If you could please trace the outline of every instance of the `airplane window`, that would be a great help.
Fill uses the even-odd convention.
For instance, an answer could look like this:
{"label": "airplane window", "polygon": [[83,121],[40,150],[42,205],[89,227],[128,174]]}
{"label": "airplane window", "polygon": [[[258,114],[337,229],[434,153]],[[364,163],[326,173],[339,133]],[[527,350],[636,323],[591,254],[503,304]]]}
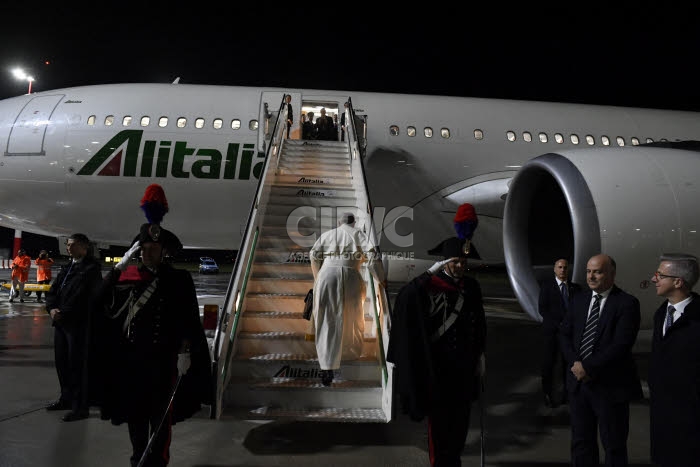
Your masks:
{"label": "airplane window", "polygon": [[96,117],[93,115],[92,115],[88,117],[87,124],[91,126],[93,126],[95,123]]}
{"label": "airplane window", "polygon": [[665,138],[660,139],[661,142],[665,142],[669,141]]}
{"label": "airplane window", "polygon": [[231,122],[231,127],[233,130],[237,130],[241,128],[241,121],[238,119],[233,119]]}
{"label": "airplane window", "polygon": [[145,127],[149,125],[150,123],[150,117],[148,116],[144,116],[141,118],[140,125],[143,127]]}
{"label": "airplane window", "polygon": [[132,117],[130,116],[124,116],[123,118],[122,125],[125,126],[130,126],[132,122]]}
{"label": "airplane window", "polygon": [[646,138],[646,143],[652,143],[654,142],[652,138]]}
{"label": "airplane window", "polygon": [[256,120],[251,120],[248,125],[250,130],[255,131],[257,131],[258,127],[258,121]]}
{"label": "airplane window", "polygon": [[571,134],[571,138],[570,136],[571,142],[572,144],[577,145],[579,144],[579,137],[575,134]]}
{"label": "airplane window", "polygon": [[632,137],[631,140],[633,146],[639,145],[639,139],[636,137]]}
{"label": "airplane window", "polygon": [[586,141],[588,145],[594,145],[595,143],[594,137],[591,135],[587,135],[586,137]]}
{"label": "airplane window", "polygon": [[561,134],[557,133],[555,133],[555,140],[557,144],[563,144],[564,140],[563,136]]}
{"label": "airplane window", "polygon": [[160,118],[158,123],[159,127],[166,127],[168,123],[168,117],[162,116]]}
{"label": "airplane window", "polygon": [[114,116],[110,116],[112,115],[105,117],[105,123],[104,121],[105,126],[110,126],[113,124],[114,120]]}
{"label": "airplane window", "polygon": [[213,128],[216,129],[221,129],[223,125],[223,120],[219,118],[215,118],[213,122]]}
{"label": "airplane window", "polygon": [[523,138],[525,142],[530,142],[532,141],[532,137],[531,133],[527,132],[523,132]]}
{"label": "airplane window", "polygon": [[398,126],[394,125],[393,125],[391,126],[390,127],[390,134],[393,136],[398,136],[399,134],[399,130]]}
{"label": "airplane window", "polygon": [[424,130],[424,136],[428,138],[430,138],[433,136],[433,132],[432,128],[428,127],[425,127]]}
{"label": "airplane window", "polygon": [[516,140],[516,134],[512,131],[507,131],[507,139],[512,142]]}
{"label": "airplane window", "polygon": [[181,117],[177,119],[177,127],[179,128],[183,128],[186,126],[187,120],[186,118],[182,117]]}
{"label": "airplane window", "polygon": [[441,136],[446,139],[450,137],[450,133],[449,129],[445,128],[442,128],[441,131]]}
{"label": "airplane window", "polygon": [[408,126],[410,127],[407,127],[407,133],[409,137],[415,137],[416,135],[416,128],[412,126]]}
{"label": "airplane window", "polygon": [[195,121],[195,128],[196,128],[200,129],[204,127],[205,120],[202,118],[197,118]]}
{"label": "airplane window", "polygon": [[540,142],[545,143],[549,142],[548,141],[548,137],[546,133],[540,132],[539,134],[539,138]]}
{"label": "airplane window", "polygon": [[602,136],[601,137],[601,141],[604,146],[608,146],[610,145],[610,141],[608,137],[604,135]]}
{"label": "airplane window", "polygon": [[479,129],[475,129],[474,132],[474,136],[476,140],[483,140],[484,135],[483,131]]}
{"label": "airplane window", "polygon": [[625,146],[625,141],[623,137],[619,136],[616,139],[618,146],[622,147]]}

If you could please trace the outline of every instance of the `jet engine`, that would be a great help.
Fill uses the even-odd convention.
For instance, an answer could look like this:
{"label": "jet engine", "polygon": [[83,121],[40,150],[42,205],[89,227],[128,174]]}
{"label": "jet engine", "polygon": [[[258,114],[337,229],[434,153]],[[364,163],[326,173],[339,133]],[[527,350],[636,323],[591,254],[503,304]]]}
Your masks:
{"label": "jet engine", "polygon": [[569,260],[572,279],[586,289],[586,264],[589,258],[598,253],[609,254],[616,262],[616,285],[637,297],[641,302],[643,330],[651,327],[653,313],[664,299],[656,296],[651,277],[656,270],[661,253],[682,252],[700,256],[700,205],[700,152],[694,142],[684,143],[666,143],[665,147],[650,145],[614,148],[595,148],[563,151],[541,155],[525,163],[511,181],[506,201],[503,222],[503,239],[505,260],[511,285],[524,310],[535,320],[542,321],[538,311],[539,281],[552,275],[554,262],[561,257]]}

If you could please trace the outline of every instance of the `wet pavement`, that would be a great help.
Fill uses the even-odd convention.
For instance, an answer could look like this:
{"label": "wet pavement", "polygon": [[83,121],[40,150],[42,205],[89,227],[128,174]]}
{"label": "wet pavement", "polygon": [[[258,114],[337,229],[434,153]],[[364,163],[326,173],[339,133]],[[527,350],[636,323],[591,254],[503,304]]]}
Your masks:
{"label": "wet pavement", "polygon": [[[63,412],[46,412],[43,407],[58,396],[58,383],[53,361],[52,329],[49,317],[32,296],[23,303],[8,304],[6,292],[1,291],[0,299],[0,466],[105,467],[129,465],[130,447],[126,426],[114,426],[100,419],[98,410],[93,408],[89,419],[68,423],[59,420]],[[398,411],[393,421],[387,424],[323,423],[243,420],[225,416],[220,420],[210,420],[208,407],[193,418],[174,426],[170,466],[226,467],[245,466],[428,466],[426,424],[410,421]],[[484,414],[486,466],[549,467],[569,465],[570,426],[567,406],[547,410],[541,401],[539,376],[540,327],[524,315],[515,301],[486,300],[488,327],[487,373]],[[642,402],[631,405],[629,448],[631,466],[648,466],[648,405]],[[229,274],[202,276],[194,273],[200,301],[222,301],[229,279]],[[464,466],[480,466],[480,405],[474,404],[470,432],[462,457]],[[640,350],[636,358],[645,379],[648,355]],[[10,273],[0,270],[1,281]],[[390,290],[394,295],[397,288],[395,284]]]}

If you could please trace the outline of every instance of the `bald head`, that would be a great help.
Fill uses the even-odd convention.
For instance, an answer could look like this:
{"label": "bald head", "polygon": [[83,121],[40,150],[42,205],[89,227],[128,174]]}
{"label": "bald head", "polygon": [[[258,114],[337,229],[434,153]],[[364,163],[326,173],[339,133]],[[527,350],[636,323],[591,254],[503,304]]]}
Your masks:
{"label": "bald head", "polygon": [[605,254],[599,254],[590,258],[587,264],[586,270],[587,282],[590,289],[597,293],[601,293],[609,289],[614,285],[616,270],[616,264],[612,257]]}

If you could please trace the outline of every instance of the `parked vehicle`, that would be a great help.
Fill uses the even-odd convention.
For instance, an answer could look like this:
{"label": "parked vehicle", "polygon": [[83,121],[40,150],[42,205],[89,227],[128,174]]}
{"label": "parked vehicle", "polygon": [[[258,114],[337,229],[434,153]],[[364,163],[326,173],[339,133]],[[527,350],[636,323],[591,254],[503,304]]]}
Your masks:
{"label": "parked vehicle", "polygon": [[218,265],[214,259],[210,257],[200,257],[199,273],[204,274],[210,274],[208,273],[216,274],[220,271]]}

